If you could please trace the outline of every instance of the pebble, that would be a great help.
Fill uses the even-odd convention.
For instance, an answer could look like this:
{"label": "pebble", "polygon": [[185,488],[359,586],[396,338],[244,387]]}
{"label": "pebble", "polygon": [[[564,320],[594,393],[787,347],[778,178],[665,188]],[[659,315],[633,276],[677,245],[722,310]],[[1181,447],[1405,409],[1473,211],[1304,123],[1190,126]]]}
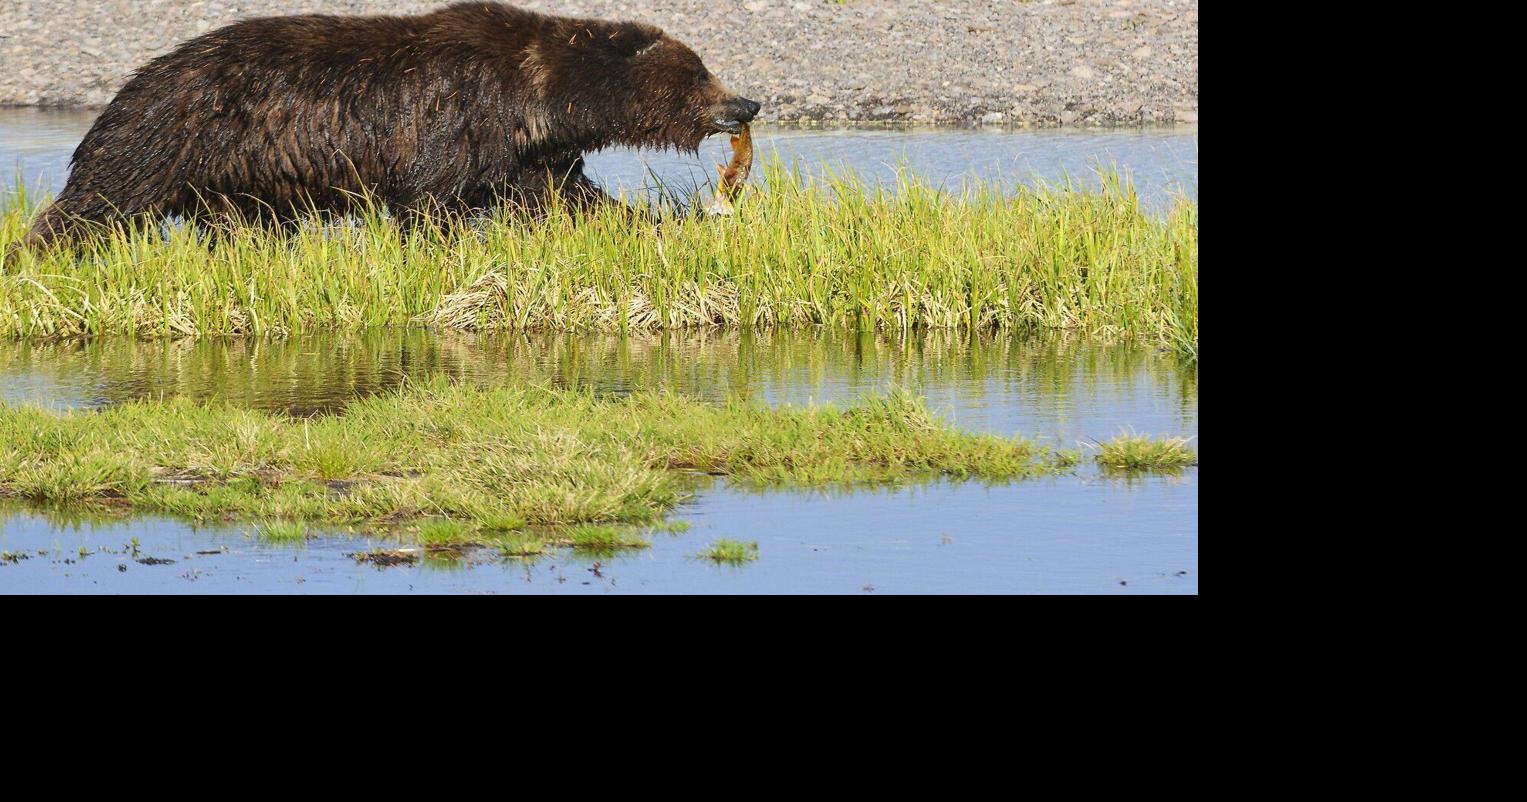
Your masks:
{"label": "pebble", "polygon": [[[898,120],[974,125],[1132,125],[1197,121],[1198,104],[1198,0],[1089,0],[1085,2],[992,2],[988,0],[944,0],[934,3],[881,0],[528,0],[517,4],[553,14],[650,21],[691,46],[733,90],[765,103],[763,121]],[[195,0],[5,0],[0,11],[0,105],[98,107],[108,102],[134,69],[187,39],[242,18],[293,13],[418,13],[445,5],[447,0],[242,0],[224,3]]]}

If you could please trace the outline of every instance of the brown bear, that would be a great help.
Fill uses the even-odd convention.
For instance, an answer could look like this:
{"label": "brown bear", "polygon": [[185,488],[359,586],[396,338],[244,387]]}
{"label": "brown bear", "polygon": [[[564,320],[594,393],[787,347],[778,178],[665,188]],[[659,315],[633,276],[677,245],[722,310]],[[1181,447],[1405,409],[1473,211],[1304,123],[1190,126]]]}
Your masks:
{"label": "brown bear", "polygon": [[73,154],[71,175],[55,202],[36,219],[26,242],[44,246],[93,222],[214,213],[287,226],[308,210],[345,213],[366,195],[384,202],[397,216],[419,211],[465,213],[505,201],[538,208],[552,191],[578,207],[610,199],[582,172],[584,153],[614,145],[696,151],[704,136],[737,131],[759,112],[759,104],[728,91],[691,49],[648,24],[548,16],[492,2],[470,2],[411,17],[304,15],[243,20],[193,39],[139,69],[101,114]]}

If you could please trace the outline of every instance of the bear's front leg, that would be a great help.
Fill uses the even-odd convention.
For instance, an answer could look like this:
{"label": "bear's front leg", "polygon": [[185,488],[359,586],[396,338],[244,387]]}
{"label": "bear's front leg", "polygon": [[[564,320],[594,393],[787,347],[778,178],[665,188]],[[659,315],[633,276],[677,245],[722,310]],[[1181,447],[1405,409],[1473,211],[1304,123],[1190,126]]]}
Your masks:
{"label": "bear's front leg", "polygon": [[615,209],[628,221],[635,219],[635,208],[610,195],[597,183],[583,173],[584,161],[581,155],[561,172],[563,179],[557,182],[556,189],[567,208],[581,212],[596,212],[607,206]]}

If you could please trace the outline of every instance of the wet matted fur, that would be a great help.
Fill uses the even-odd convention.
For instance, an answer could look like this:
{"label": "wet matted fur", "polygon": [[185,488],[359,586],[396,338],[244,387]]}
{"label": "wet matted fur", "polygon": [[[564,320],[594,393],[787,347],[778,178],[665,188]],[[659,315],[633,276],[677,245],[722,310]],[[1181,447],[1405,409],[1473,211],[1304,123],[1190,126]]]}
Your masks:
{"label": "wet matted fur", "polygon": [[94,223],[175,215],[233,214],[241,219],[288,223],[307,210],[349,212],[363,195],[382,201],[399,215],[413,210],[460,213],[507,201],[535,207],[550,189],[579,205],[608,199],[583,173],[583,154],[613,144],[694,151],[706,135],[735,128],[756,115],[758,104],[730,93],[687,46],[648,24],[548,16],[496,3],[473,2],[414,17],[305,15],[244,20],[198,37],[141,67],[101,114],[74,153],[72,172],[62,193],[36,220],[26,242],[42,246]]}

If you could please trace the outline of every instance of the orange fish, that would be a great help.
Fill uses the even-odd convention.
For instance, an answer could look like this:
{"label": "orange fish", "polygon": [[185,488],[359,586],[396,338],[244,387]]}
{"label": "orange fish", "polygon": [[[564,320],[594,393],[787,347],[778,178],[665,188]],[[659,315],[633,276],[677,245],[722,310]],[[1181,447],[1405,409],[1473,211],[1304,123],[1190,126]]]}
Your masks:
{"label": "orange fish", "polygon": [[717,165],[720,178],[715,197],[708,211],[715,215],[728,215],[733,213],[733,202],[742,190],[742,186],[749,176],[753,159],[753,149],[750,126],[743,124],[739,134],[732,136],[730,140],[733,156],[729,165]]}

